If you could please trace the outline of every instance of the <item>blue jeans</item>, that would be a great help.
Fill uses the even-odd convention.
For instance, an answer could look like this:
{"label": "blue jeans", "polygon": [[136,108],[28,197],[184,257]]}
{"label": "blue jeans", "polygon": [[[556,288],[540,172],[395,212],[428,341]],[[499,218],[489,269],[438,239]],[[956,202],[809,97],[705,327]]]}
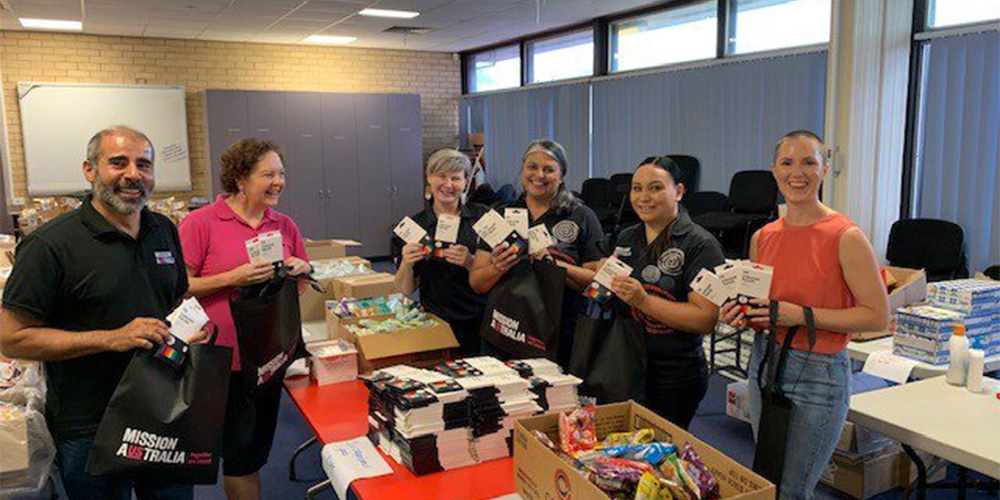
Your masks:
{"label": "blue jeans", "polygon": [[[780,388],[796,405],[789,427],[779,500],[810,500],[822,472],[831,458],[847,415],[850,396],[850,360],[846,350],[830,355],[790,350],[780,382]],[[766,345],[764,335],[756,335],[749,364],[749,401],[753,431],[756,439],[761,411],[761,395],[757,382],[757,378]],[[775,346],[775,358],[781,346]]]}
{"label": "blue jeans", "polygon": [[61,479],[69,500],[130,500],[133,487],[138,500],[193,500],[193,485],[155,483],[131,480],[126,477],[114,476],[96,476],[85,473],[86,465],[95,436],[89,435],[57,441],[57,462]]}

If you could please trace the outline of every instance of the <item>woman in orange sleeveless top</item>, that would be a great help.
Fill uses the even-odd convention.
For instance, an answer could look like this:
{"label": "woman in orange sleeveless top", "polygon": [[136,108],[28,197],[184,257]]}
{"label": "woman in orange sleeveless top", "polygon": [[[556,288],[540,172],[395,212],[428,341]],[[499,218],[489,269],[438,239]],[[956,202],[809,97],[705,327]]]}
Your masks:
{"label": "woman in orange sleeveless top", "polygon": [[[779,488],[780,500],[811,498],[822,471],[830,459],[846,418],[850,395],[850,360],[845,349],[851,332],[884,330],[888,322],[888,299],[880,278],[876,256],[864,233],[847,217],[822,204],[819,199],[820,185],[829,168],[823,160],[824,145],[815,133],[795,130],[777,142],[771,169],[788,207],[787,215],[767,225],[753,236],[750,247],[750,260],[774,267],[770,298],[778,302],[777,341],[781,342],[789,327],[799,326],[778,386],[797,405],[789,426],[781,484]],[[769,324],[768,301],[756,300],[745,315],[731,303],[719,310],[723,321],[738,327],[752,326],[764,328]],[[753,346],[749,370],[749,398],[755,436],[760,416],[760,392],[756,382],[766,342],[763,335],[757,335]],[[817,335],[811,347],[806,329],[805,308],[812,308]]]}

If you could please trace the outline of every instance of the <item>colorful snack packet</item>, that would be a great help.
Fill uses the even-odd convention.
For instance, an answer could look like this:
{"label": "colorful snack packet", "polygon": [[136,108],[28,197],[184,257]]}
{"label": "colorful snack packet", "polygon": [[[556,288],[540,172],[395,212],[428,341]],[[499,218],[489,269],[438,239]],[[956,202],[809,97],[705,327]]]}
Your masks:
{"label": "colorful snack packet", "polygon": [[575,456],[578,452],[594,449],[596,445],[596,432],[594,422],[595,410],[593,406],[585,406],[576,409],[571,414],[561,413],[559,419],[559,431],[562,450],[568,454]]}
{"label": "colorful snack packet", "polygon": [[653,466],[647,463],[632,460],[603,457],[598,457],[596,461],[602,463],[623,467],[627,467],[637,469],[643,472],[647,472],[651,473],[654,469]]}
{"label": "colorful snack packet", "polygon": [[662,497],[660,493],[661,488],[661,484],[651,472],[645,472],[638,483],[634,500],[660,500]]}
{"label": "colorful snack packet", "polygon": [[685,469],[681,462],[681,459],[676,454],[672,454],[667,457],[667,462],[671,464],[675,469],[682,485],[689,491],[696,500],[702,500],[699,487],[695,481]]}
{"label": "colorful snack packet", "polygon": [[613,447],[637,444],[643,444],[653,442],[655,435],[655,430],[647,428],[633,432],[613,433],[609,434],[603,441],[602,447]]}
{"label": "colorful snack packet", "polygon": [[631,460],[644,461],[648,462],[654,465],[660,464],[669,454],[676,453],[676,446],[671,443],[658,442],[656,443],[638,444],[604,448],[603,451],[606,456],[618,458],[626,458]]}
{"label": "colorful snack packet", "polygon": [[703,499],[708,498],[718,498],[720,495],[720,488],[717,480],[706,467],[690,443],[685,443],[684,449],[681,458],[681,462],[698,487],[698,492]]}

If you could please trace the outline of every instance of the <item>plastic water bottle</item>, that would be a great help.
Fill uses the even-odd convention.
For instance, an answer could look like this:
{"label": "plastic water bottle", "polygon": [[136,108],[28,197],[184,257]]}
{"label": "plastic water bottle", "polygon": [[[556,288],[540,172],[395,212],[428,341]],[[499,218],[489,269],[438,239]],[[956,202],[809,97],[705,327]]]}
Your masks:
{"label": "plastic water bottle", "polygon": [[967,387],[970,392],[977,393],[981,392],[984,373],[984,351],[972,348],[969,352],[969,356],[967,382]]}
{"label": "plastic water bottle", "polygon": [[965,326],[962,324],[955,324],[954,331],[949,341],[949,365],[946,376],[946,380],[950,385],[965,386],[968,366],[968,358],[969,344],[968,340],[965,336]]}

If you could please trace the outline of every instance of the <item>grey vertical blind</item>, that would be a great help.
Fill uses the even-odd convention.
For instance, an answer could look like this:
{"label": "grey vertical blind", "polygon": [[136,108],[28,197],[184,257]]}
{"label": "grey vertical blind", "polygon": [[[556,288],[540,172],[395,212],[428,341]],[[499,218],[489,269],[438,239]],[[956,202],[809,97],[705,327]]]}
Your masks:
{"label": "grey vertical blind", "polygon": [[917,142],[915,204],[917,216],[952,221],[964,227],[971,271],[981,271],[990,265],[1000,264],[1000,174],[997,167],[1000,154],[1000,32],[994,31],[932,40],[925,46],[923,76]]}
{"label": "grey vertical blind", "polygon": [[741,170],[769,168],[774,142],[786,132],[796,129],[806,129],[821,133],[823,122],[827,54],[823,51],[643,76],[595,82],[593,94],[594,119],[593,128],[593,176],[601,177],[632,170],[643,158],[654,155],[683,154],[699,157],[702,167],[700,189],[727,193],[732,174]]}

